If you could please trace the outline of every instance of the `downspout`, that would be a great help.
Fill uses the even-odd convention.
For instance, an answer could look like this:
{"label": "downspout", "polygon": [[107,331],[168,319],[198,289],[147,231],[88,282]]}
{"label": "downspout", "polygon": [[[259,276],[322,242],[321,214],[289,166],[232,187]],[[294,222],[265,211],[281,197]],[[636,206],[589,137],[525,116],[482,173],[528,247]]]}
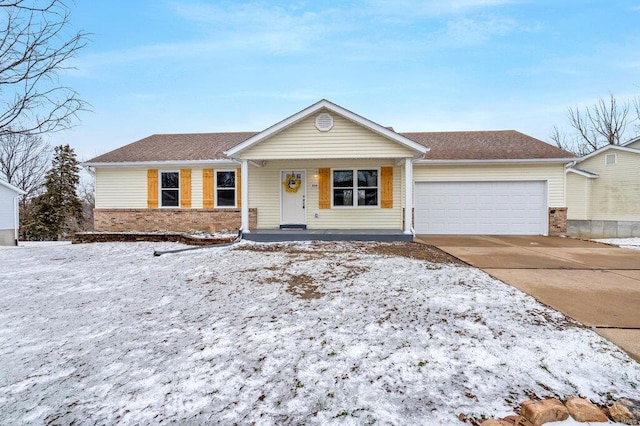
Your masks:
{"label": "downspout", "polygon": [[20,195],[16,195],[14,198],[14,245],[18,247],[19,227],[19,201]]}

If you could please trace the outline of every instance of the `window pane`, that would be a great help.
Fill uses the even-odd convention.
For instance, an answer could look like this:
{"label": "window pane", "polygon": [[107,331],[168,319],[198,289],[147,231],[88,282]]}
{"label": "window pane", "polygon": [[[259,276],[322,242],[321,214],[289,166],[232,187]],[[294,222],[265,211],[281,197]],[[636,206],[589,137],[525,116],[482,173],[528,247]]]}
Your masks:
{"label": "window pane", "polygon": [[235,190],[223,189],[217,189],[217,206],[228,206],[235,207]]}
{"label": "window pane", "polygon": [[334,170],[333,173],[333,183],[334,187],[353,187],[353,171],[349,170]]}
{"label": "window pane", "polygon": [[171,189],[173,190],[162,190],[161,192],[162,206],[165,207],[177,207],[179,206],[178,201],[179,190],[175,190]]}
{"label": "window pane", "polygon": [[179,188],[179,173],[177,172],[164,172],[162,173],[161,174],[161,184],[162,188]]}
{"label": "window pane", "polygon": [[353,206],[353,190],[349,189],[334,189],[334,206]]}
{"label": "window pane", "polygon": [[377,187],[377,170],[358,170],[358,187]]}
{"label": "window pane", "polygon": [[216,183],[218,188],[235,188],[235,172],[231,171],[222,171],[217,173],[216,179],[217,179]]}
{"label": "window pane", "polygon": [[358,189],[358,206],[375,206],[378,204],[377,199],[377,189]]}

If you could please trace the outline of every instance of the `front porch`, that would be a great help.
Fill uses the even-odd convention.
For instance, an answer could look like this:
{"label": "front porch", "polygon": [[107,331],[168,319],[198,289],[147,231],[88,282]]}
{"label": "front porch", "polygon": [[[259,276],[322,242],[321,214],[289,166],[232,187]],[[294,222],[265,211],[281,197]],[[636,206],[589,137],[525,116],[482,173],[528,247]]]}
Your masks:
{"label": "front porch", "polygon": [[308,241],[374,241],[391,242],[396,241],[413,242],[413,235],[407,234],[400,230],[362,229],[349,230],[344,229],[262,229],[260,230],[252,230],[248,233],[243,233],[242,238],[246,240],[258,242]]}

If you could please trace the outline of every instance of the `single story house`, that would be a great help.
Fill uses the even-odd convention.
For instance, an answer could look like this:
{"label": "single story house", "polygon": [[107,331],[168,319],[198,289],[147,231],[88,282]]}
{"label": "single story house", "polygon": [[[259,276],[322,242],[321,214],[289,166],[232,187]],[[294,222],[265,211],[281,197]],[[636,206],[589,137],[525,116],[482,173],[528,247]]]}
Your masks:
{"label": "single story house", "polygon": [[568,234],[588,238],[629,237],[640,237],[640,136],[620,145],[608,145],[578,159],[567,168],[567,180]]}
{"label": "single story house", "polygon": [[25,195],[24,191],[0,179],[0,245],[6,246],[9,245],[18,245],[19,214],[19,199],[20,195]]}
{"label": "single story house", "polygon": [[565,166],[574,159],[572,154],[516,131],[432,132],[399,133],[326,100],[322,100],[259,132],[153,135],[87,161],[84,165],[95,169],[95,224],[96,231],[213,231],[242,229],[247,239],[262,231],[292,228],[312,230],[385,230],[407,236],[418,234],[506,234],[539,235],[566,231]]}

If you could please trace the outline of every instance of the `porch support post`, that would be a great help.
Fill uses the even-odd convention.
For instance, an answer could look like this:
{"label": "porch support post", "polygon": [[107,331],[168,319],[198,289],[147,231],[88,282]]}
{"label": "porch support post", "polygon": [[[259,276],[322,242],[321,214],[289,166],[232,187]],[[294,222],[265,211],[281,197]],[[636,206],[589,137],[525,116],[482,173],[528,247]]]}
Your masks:
{"label": "porch support post", "polygon": [[413,234],[412,229],[413,207],[413,163],[412,158],[406,158],[404,167],[405,169],[405,201],[404,234]]}
{"label": "porch support post", "polygon": [[241,226],[243,233],[250,233],[249,224],[249,183],[248,160],[241,160],[241,172],[242,176],[241,183]]}

